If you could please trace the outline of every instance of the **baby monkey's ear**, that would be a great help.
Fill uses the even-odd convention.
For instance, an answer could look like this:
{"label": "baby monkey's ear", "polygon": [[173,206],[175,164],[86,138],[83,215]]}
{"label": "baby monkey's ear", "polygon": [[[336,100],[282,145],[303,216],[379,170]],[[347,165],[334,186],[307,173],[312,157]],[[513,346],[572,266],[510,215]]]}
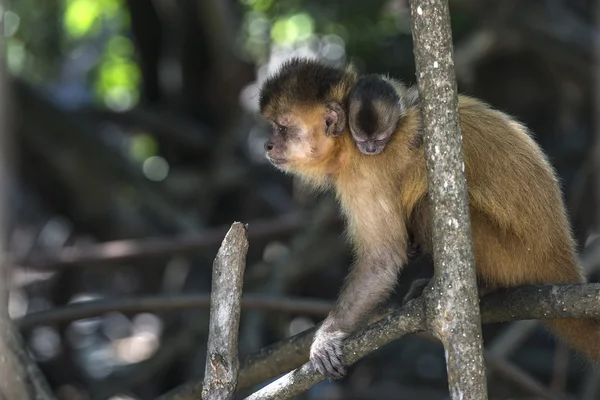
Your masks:
{"label": "baby monkey's ear", "polygon": [[328,136],[336,137],[341,135],[344,131],[346,127],[347,120],[346,113],[340,103],[332,100],[325,103],[327,112],[325,116],[326,134]]}

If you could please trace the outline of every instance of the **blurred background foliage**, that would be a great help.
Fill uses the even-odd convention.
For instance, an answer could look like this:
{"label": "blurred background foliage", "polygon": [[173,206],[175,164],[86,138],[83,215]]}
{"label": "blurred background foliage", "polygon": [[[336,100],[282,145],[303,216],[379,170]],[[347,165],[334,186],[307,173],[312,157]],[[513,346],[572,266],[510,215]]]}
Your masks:
{"label": "blurred background foliage", "polygon": [[[403,0],[12,0],[4,14],[7,64],[11,75],[17,174],[11,246],[14,276],[11,293],[11,317],[18,319],[83,301],[100,301],[130,296],[210,292],[211,262],[224,231],[213,231],[236,221],[264,221],[272,233],[251,239],[245,288],[247,292],[334,299],[351,260],[330,197],[311,195],[265,163],[262,147],[268,130],[257,114],[257,90],[263,80],[291,55],[309,55],[338,66],[351,61],[364,73],[385,73],[415,84],[408,3]],[[452,0],[451,8],[456,70],[460,91],[477,96],[527,123],[558,171],[585,268],[592,280],[597,280],[598,168],[594,93],[596,0]],[[167,311],[112,312],[74,322],[49,320],[21,327],[30,349],[60,399],[149,399],[203,373],[208,310]],[[343,382],[324,382],[305,395],[312,399],[437,399],[447,395],[443,353],[436,343],[409,336],[358,363],[350,377]],[[600,380],[599,375],[585,374],[575,360],[538,327],[521,336],[521,347],[505,357],[543,387],[591,400],[600,393],[590,382]],[[208,238],[192,252],[179,252],[112,262],[104,252],[95,261],[61,262],[60,253],[71,247],[118,240],[116,249],[148,250],[134,240],[157,236],[177,242],[181,236]],[[299,313],[244,312],[239,347],[243,356],[315,324],[320,319]],[[500,373],[491,376],[492,399],[532,398],[531,389]],[[420,259],[404,273],[396,295],[401,298],[412,279],[432,273],[428,263]],[[507,325],[486,327],[486,342],[504,335]],[[282,223],[278,218],[305,212],[301,224]]]}

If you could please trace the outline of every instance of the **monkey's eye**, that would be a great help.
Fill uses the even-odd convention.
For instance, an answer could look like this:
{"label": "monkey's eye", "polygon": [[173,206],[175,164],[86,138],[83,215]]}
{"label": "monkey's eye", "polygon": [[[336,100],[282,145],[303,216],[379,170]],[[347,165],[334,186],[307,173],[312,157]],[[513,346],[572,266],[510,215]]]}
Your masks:
{"label": "monkey's eye", "polygon": [[282,134],[286,131],[287,127],[280,125],[276,125],[275,127],[275,131],[278,133]]}

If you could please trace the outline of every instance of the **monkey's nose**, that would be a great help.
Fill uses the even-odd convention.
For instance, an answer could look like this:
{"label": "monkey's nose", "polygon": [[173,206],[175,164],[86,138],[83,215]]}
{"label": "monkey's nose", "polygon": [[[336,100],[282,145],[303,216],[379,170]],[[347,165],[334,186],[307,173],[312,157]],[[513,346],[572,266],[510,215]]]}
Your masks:
{"label": "monkey's nose", "polygon": [[274,147],[273,143],[271,141],[267,141],[264,146],[265,150],[267,151],[271,151]]}
{"label": "monkey's nose", "polygon": [[365,151],[370,154],[374,153],[378,150],[377,149],[375,145],[371,143],[367,143],[365,147]]}

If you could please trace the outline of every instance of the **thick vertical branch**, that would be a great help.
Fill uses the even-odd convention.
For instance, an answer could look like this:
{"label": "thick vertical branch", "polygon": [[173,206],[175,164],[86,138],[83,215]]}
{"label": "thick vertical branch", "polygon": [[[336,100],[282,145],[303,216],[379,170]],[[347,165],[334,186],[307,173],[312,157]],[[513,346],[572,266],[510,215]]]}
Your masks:
{"label": "thick vertical branch", "polygon": [[202,398],[208,400],[232,400],[236,388],[239,367],[238,350],[238,336],[244,271],[246,264],[246,257],[249,245],[248,243],[247,228],[242,224],[236,221],[226,235],[214,261],[213,270],[210,312],[210,322],[205,374],[202,393]]}
{"label": "thick vertical branch", "polygon": [[[5,60],[1,58],[0,63],[0,399],[49,400],[53,398],[49,389],[42,375],[36,365],[28,356],[23,343],[8,314],[9,282],[8,264],[6,259],[8,240],[8,232],[9,200],[12,187],[10,155],[11,155],[10,128],[7,118],[8,81],[6,75]],[[4,32],[3,18],[5,3],[0,0],[0,32]],[[0,34],[0,54],[5,55],[2,33]]]}
{"label": "thick vertical branch", "polygon": [[417,76],[424,129],[429,188],[429,196],[433,234],[433,255],[435,266],[435,282],[429,289],[432,296],[428,301],[431,328],[443,342],[445,348],[451,398],[487,399],[487,394],[481,337],[481,328],[471,236],[467,190],[464,168],[461,133],[458,112],[458,103],[449,12],[447,0],[412,0],[411,5],[412,28]]}

